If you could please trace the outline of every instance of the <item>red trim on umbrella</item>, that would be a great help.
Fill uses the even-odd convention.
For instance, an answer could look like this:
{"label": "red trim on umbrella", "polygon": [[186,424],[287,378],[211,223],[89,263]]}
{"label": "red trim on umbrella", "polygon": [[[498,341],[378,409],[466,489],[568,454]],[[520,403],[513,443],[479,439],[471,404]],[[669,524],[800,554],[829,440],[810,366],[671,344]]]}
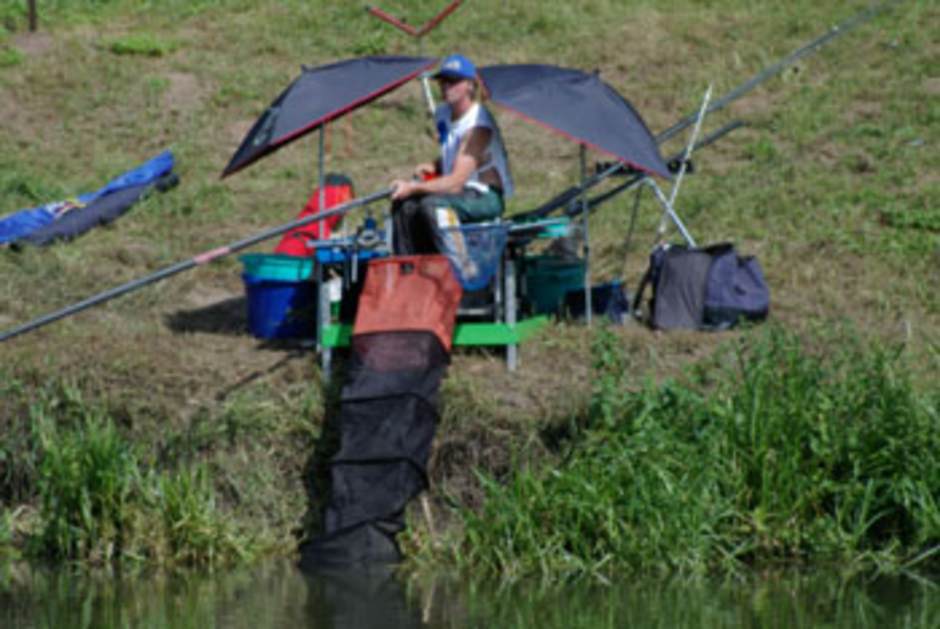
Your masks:
{"label": "red trim on umbrella", "polygon": [[523,113],[492,98],[490,89],[486,86],[484,81],[480,77],[480,81],[489,98],[495,103],[501,107],[522,118],[537,125],[563,136],[575,142],[586,146],[603,153],[614,156],[635,170],[641,171],[651,175],[665,176],[646,167],[644,167],[614,152],[579,138],[571,134]]}
{"label": "red trim on umbrella", "polygon": [[359,99],[354,101],[345,107],[338,110],[319,119],[308,125],[283,136],[271,143],[275,145],[280,145],[289,141],[321,124],[331,121],[339,117],[397,87],[416,77],[422,72],[435,65],[437,62],[431,62],[426,66],[417,70],[401,79],[382,87],[382,88]]}
{"label": "red trim on umbrella", "polygon": [[438,61],[434,60],[400,79],[388,84],[373,92],[353,102],[346,106],[315,120],[309,124],[268,143],[266,149],[244,163],[230,170],[223,171],[221,179],[238,171],[300,136],[327,122],[332,121],[411,80],[423,72],[436,65]]}
{"label": "red trim on umbrella", "polygon": [[515,109],[493,100],[494,103],[516,115],[528,121],[565,137],[573,141],[603,153],[611,155],[616,158],[625,163],[633,169],[641,171],[651,175],[665,176],[661,174],[640,165],[614,152],[584,140],[550,125],[542,121],[522,113]]}

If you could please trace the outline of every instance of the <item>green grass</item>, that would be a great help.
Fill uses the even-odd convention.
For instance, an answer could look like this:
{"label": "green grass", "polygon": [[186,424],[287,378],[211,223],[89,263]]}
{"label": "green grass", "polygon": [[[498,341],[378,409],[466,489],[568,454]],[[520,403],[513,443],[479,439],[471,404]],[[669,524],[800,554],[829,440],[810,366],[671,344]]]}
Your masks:
{"label": "green grass", "polygon": [[153,57],[160,57],[168,54],[174,51],[178,47],[175,43],[166,41],[146,33],[131,35],[113,41],[110,45],[110,50],[116,54],[121,55],[137,55]]}
{"label": "green grass", "polygon": [[465,536],[454,554],[460,566],[510,578],[536,575],[551,580],[587,575],[736,573],[747,567],[763,568],[792,564],[833,564],[849,570],[931,569],[940,561],[940,398],[915,391],[897,348],[872,346],[853,334],[830,333],[823,346],[841,345],[837,354],[819,356],[818,346],[773,327],[734,349],[696,365],[686,379],[631,388],[625,375],[631,373],[613,335],[600,331],[595,346],[595,391],[589,416],[570,438],[559,464],[521,470],[504,483],[487,478],[483,510],[464,512]]}
{"label": "green grass", "polygon": [[14,47],[0,47],[0,68],[11,67],[20,64],[25,58],[22,52]]}
{"label": "green grass", "polygon": [[[143,201],[111,226],[46,250],[0,251],[0,329],[6,329],[111,287],[295,217],[315,184],[315,138],[304,138],[225,181],[217,177],[253,121],[305,64],[315,65],[359,54],[417,54],[419,46],[351,3],[296,0],[51,0],[39,3],[40,32],[27,34],[23,0],[0,0],[0,214],[95,190],[112,177],[167,148],[174,149],[181,186]],[[261,345],[247,333],[238,260],[225,258],[0,345],[0,502],[14,546],[58,521],[48,534],[49,553],[99,558],[124,552],[154,557],[225,554],[225,534],[212,528],[213,514],[228,513],[239,529],[276,542],[277,552],[290,552],[309,505],[304,488],[328,407],[312,354],[294,347]],[[748,124],[696,156],[697,173],[684,181],[677,209],[698,241],[734,240],[742,252],[758,255],[772,289],[772,320],[795,335],[848,319],[866,345],[891,347],[903,342],[912,398],[933,387],[940,360],[940,298],[936,273],[940,244],[936,223],[938,114],[933,25],[940,16],[934,2],[911,0],[832,44],[705,123],[706,132],[735,117]],[[594,70],[628,97],[656,133],[695,109],[709,82],[720,95],[868,3],[784,3],[605,0],[588,3],[476,0],[463,6],[421,42],[424,54],[439,55],[458,49],[482,63],[539,61]],[[441,527],[450,523],[448,504],[482,508],[481,474],[499,485],[524,466],[541,487],[544,466],[569,465],[557,450],[559,439],[595,429],[586,418],[619,418],[640,400],[663,409],[667,404],[728,419],[696,387],[638,388],[644,377],[658,383],[712,354],[727,336],[661,335],[630,328],[599,349],[623,364],[627,377],[598,376],[609,392],[591,394],[592,331],[559,324],[523,348],[521,371],[507,377],[497,356],[483,352],[455,354],[432,470],[432,501]],[[741,530],[769,528],[768,549],[758,544],[715,559],[700,535],[686,558],[666,553],[668,538],[635,552],[687,572],[775,559],[802,560],[801,553],[871,555],[870,562],[903,563],[863,526],[884,505],[915,498],[917,485],[873,486],[843,478],[850,506],[824,505],[829,528],[812,534],[789,526],[769,494],[731,503]],[[360,195],[379,189],[433,152],[419,87],[411,84],[330,126],[326,168],[350,174]],[[506,139],[519,192],[509,203],[513,212],[536,206],[577,179],[577,147],[495,108]],[[633,198],[617,197],[591,218],[596,282],[618,277],[635,286],[661,213],[648,197],[643,199],[634,243],[624,244]],[[175,546],[164,533],[156,547],[137,546],[141,512],[165,529],[172,510],[191,546]],[[434,3],[400,0],[386,8],[420,25],[438,10]],[[607,570],[611,561],[585,551],[581,557],[557,555],[561,571]],[[44,493],[89,509],[90,519],[49,506],[36,518]],[[813,353],[843,356],[843,339],[821,336]],[[650,442],[666,474],[681,475],[675,455]],[[716,528],[707,504],[681,516]],[[695,444],[665,424],[654,428],[695,453]],[[77,461],[92,451],[109,454],[98,467],[82,468]],[[411,544],[433,548],[417,519]],[[725,370],[727,405],[739,376]],[[43,434],[34,429],[35,404],[46,418]],[[755,331],[732,334],[746,351]],[[101,487],[101,497],[81,497],[82,486]],[[673,506],[679,498],[663,491],[651,497]],[[855,392],[872,375],[853,371]],[[682,136],[663,147],[666,154],[681,149]],[[899,427],[884,418],[883,437]]]}
{"label": "green grass", "polygon": [[5,560],[11,557],[16,557],[17,555],[12,514],[5,507],[0,513],[0,560]]}
{"label": "green grass", "polygon": [[70,403],[84,412],[70,429],[58,425],[41,405],[33,408],[32,416],[40,442],[37,487],[39,502],[39,530],[27,541],[33,555],[98,564],[111,561],[141,561],[177,565],[214,565],[247,558],[256,550],[253,538],[237,532],[226,513],[216,506],[215,495],[203,465],[168,473],[147,468],[141,461],[136,447],[120,434],[111,420],[92,407],[83,404],[80,398],[73,398]]}

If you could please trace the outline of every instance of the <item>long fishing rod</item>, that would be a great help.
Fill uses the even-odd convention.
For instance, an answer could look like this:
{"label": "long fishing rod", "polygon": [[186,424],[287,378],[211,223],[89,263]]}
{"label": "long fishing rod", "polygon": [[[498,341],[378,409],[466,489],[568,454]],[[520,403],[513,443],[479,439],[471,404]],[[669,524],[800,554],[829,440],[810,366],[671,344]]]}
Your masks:
{"label": "long fishing rod", "polygon": [[[633,188],[646,177],[642,174],[636,174],[615,187],[587,200],[587,211],[593,211],[596,206],[623,192]],[[742,120],[734,120],[724,125],[693,145],[693,152],[712,144],[729,133],[745,125]],[[683,158],[686,152],[685,148],[668,159],[666,163],[672,163]],[[580,207],[569,205],[566,215],[573,216],[580,212]]]}
{"label": "long fishing rod", "polygon": [[390,196],[392,190],[388,188],[367,196],[356,199],[326,211],[295,220],[277,227],[267,229],[247,238],[204,252],[193,257],[164,268],[144,277],[126,283],[100,293],[76,303],[0,333],[0,343],[81,311],[195,267],[203,265],[294,229],[335,216],[339,216],[357,208]]}
{"label": "long fishing rod", "polygon": [[[611,176],[621,173],[624,169],[623,163],[617,162],[612,164],[608,163],[596,174],[588,179],[584,183],[568,188],[537,208],[526,212],[516,214],[511,217],[517,221],[526,221],[539,220],[559,209],[566,208],[567,216],[574,216],[580,213],[580,206],[574,203],[582,193],[591,189]],[[627,181],[604,193],[587,201],[588,210],[612,197],[634,186],[648,175],[642,173],[631,172],[632,176]],[[745,124],[739,120],[735,120],[724,125],[695,144],[693,149],[697,150],[712,144],[725,135]],[[684,149],[667,159],[667,163],[672,163],[682,159],[686,151]]]}
{"label": "long fishing rod", "polygon": [[[722,97],[714,102],[706,109],[705,114],[719,110],[748,93],[767,80],[778,74],[797,61],[815,52],[834,39],[869,21],[880,13],[892,8],[905,0],[890,0],[878,5],[873,5],[838,24],[822,35],[794,51],[777,62],[769,66]],[[662,143],[673,137],[678,133],[695,123],[698,113],[695,111],[656,136],[657,143]]]}
{"label": "long fishing rod", "polygon": [[[797,61],[813,53],[832,40],[870,20],[876,15],[905,0],[891,0],[878,5],[872,6],[835,26],[825,33],[772,64],[709,105],[704,114],[720,110],[751,91],[770,78],[778,74]],[[560,208],[566,207],[585,190],[593,187],[609,176],[628,171],[629,167],[621,163],[598,174],[578,186],[571,187],[537,208],[513,216],[518,220],[533,220],[543,218]],[[697,111],[682,119],[654,137],[657,144],[662,144],[690,126],[698,119],[701,112]],[[608,196],[604,196],[604,200],[634,185],[636,181],[632,179]]]}

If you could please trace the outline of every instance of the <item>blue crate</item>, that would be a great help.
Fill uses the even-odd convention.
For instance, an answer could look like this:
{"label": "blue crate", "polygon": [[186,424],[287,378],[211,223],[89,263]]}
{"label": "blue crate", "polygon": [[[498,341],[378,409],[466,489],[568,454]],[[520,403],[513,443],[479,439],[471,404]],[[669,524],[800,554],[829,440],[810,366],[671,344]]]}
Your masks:
{"label": "blue crate", "polygon": [[268,279],[247,274],[242,275],[246,291],[248,323],[249,329],[253,336],[264,339],[311,338],[316,336],[317,297],[316,285],[310,281],[285,281]]}

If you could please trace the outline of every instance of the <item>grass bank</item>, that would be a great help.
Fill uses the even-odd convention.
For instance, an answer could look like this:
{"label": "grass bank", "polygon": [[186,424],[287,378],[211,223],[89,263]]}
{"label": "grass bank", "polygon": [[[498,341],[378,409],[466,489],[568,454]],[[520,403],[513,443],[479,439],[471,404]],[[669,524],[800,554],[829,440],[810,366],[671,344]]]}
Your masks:
{"label": "grass bank", "polygon": [[[107,229],[98,229],[70,243],[44,249],[0,250],[0,328],[8,328],[216,246],[294,218],[314,184],[315,140],[303,139],[224,182],[217,177],[256,117],[305,64],[316,65],[359,54],[415,54],[418,47],[352,3],[296,0],[59,0],[40,3],[40,32],[26,33],[23,0],[0,0],[0,214],[89,191],[167,147],[174,149],[181,185],[145,200]],[[239,262],[227,258],[0,345],[0,548],[96,560],[125,553],[156,558],[176,555],[164,530],[151,545],[141,534],[141,518],[160,532],[170,506],[160,484],[176,487],[208,521],[230,520],[237,542],[290,554],[309,523],[308,509],[323,497],[309,478],[323,466],[321,440],[331,405],[311,351],[296,345],[259,342],[248,334]],[[851,322],[864,342],[888,348],[903,343],[914,398],[935,388],[940,359],[940,242],[937,219],[940,121],[935,25],[940,9],[929,0],[910,0],[842,38],[706,122],[706,132],[736,117],[748,124],[698,155],[696,174],[684,181],[677,208],[699,242],[731,241],[760,259],[773,292],[772,320],[799,336],[821,326]],[[595,70],[628,97],[656,133],[695,108],[709,82],[721,94],[869,3],[790,2],[601,0],[590,2],[473,0],[422,40],[426,54],[441,55],[458,48],[481,64],[538,61]],[[733,339],[746,349],[755,332],[662,335],[626,327],[602,347],[630,367],[608,394],[594,390],[592,330],[560,323],[523,348],[521,371],[508,377],[496,353],[458,351],[445,386],[445,407],[433,455],[431,505],[437,535],[426,534],[420,513],[407,543],[419,550],[465,520],[455,506],[484,510],[489,494],[477,475],[507,483],[519,468],[542,480],[537,464],[569,466],[606,411],[617,417],[608,438],[630,448],[627,394],[659,408],[666,393],[638,385],[676,377]],[[380,189],[437,149],[428,135],[420,87],[411,84],[331,126],[327,144],[327,167],[351,175],[360,194]],[[531,209],[578,178],[578,150],[573,144],[496,109],[510,151],[517,188],[510,212]],[[620,196],[591,216],[594,279],[638,281],[661,212],[649,198],[642,199],[633,242],[625,242],[634,199]],[[734,508],[740,527],[772,527],[784,559],[816,551],[804,529],[790,530],[768,497],[752,506],[717,493]],[[693,380],[665,389],[700,416],[711,403]],[[387,8],[421,24],[437,10],[428,2],[400,0]],[[849,552],[889,553],[872,525]],[[841,339],[816,336],[810,356],[843,356]],[[730,566],[772,556],[759,547],[731,552]],[[707,520],[727,540],[760,536]],[[698,446],[677,428],[676,443],[694,453]],[[693,556],[684,570],[722,562]],[[662,148],[668,155],[682,148],[682,136]],[[585,571],[603,557],[585,553]],[[877,482],[870,500],[885,500]],[[726,388],[740,378],[728,371]]]}
{"label": "grass bank", "polygon": [[10,450],[11,440],[0,451],[8,491],[15,480],[29,482],[35,508],[5,512],[0,535],[0,544],[9,556],[21,551],[29,558],[97,564],[118,561],[167,565],[212,566],[248,559],[268,541],[239,528],[216,503],[215,491],[205,464],[183,465],[163,471],[145,460],[145,450],[120,433],[106,410],[85,402],[75,388],[63,387],[54,395],[30,403],[28,418],[30,425],[27,453]]}
{"label": "grass bank", "polygon": [[695,365],[682,378],[637,386],[630,356],[621,351],[617,337],[604,329],[595,338],[594,390],[587,416],[569,426],[556,462],[485,480],[486,494],[481,511],[463,511],[463,536],[450,557],[460,566],[512,578],[534,575],[551,580],[583,575],[736,573],[744,569],[827,563],[851,570],[935,569],[940,563],[940,398],[935,390],[923,395],[912,386],[901,348],[874,345],[854,334],[833,331],[808,341],[774,326]]}

